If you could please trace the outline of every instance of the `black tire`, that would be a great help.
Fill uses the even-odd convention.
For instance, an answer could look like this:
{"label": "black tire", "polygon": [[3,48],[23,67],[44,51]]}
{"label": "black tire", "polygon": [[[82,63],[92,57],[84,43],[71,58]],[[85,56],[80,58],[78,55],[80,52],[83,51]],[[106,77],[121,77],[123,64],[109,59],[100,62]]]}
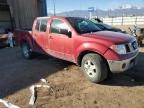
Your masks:
{"label": "black tire", "polygon": [[91,81],[95,83],[97,83],[101,82],[107,78],[108,74],[108,68],[106,63],[103,58],[99,55],[98,54],[90,53],[91,54],[86,54],[83,58],[81,63],[81,67],[86,77]]}
{"label": "black tire", "polygon": [[26,59],[31,59],[33,55],[32,51],[29,45],[29,43],[28,45],[25,41],[23,44],[22,42],[21,48],[22,56]]}

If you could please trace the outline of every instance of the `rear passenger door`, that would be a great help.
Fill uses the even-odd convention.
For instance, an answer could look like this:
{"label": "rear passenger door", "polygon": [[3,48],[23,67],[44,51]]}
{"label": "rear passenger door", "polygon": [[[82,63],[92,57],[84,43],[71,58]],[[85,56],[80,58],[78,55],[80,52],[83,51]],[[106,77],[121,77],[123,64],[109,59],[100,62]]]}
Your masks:
{"label": "rear passenger door", "polygon": [[49,41],[45,38],[47,38],[46,30],[47,32],[47,26],[48,18],[39,18],[41,19],[37,19],[35,29],[33,34],[34,42],[35,45],[34,45],[37,52],[43,53],[47,52],[45,50],[47,45],[47,41]]}
{"label": "rear passenger door", "polygon": [[43,43],[42,44],[43,50],[44,48],[45,52],[48,47],[48,35],[47,30],[48,18],[45,18],[41,19],[40,31],[40,35],[42,39]]}

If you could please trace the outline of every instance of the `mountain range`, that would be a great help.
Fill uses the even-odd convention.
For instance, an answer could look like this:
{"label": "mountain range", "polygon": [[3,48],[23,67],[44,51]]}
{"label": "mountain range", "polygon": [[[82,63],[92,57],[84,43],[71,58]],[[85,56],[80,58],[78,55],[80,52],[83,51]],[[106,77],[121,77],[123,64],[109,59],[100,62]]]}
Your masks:
{"label": "mountain range", "polygon": [[[123,9],[124,8],[120,9],[108,10],[97,9],[91,14],[94,16],[103,17],[107,17],[107,16],[111,17],[126,16],[140,16],[144,15],[144,8],[140,8],[132,7],[133,8],[129,8]],[[62,16],[71,16],[80,17],[84,17],[88,18],[89,17],[89,13],[88,10],[74,10],[72,11],[68,11],[60,13],[57,13],[57,15]],[[51,15],[53,14],[48,14]]]}

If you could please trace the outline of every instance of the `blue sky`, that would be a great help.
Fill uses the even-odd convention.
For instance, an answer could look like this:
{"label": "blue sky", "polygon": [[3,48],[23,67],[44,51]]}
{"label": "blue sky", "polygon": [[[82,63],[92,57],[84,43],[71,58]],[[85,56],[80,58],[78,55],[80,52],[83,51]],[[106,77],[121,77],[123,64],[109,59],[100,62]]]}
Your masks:
{"label": "blue sky", "polygon": [[[127,4],[134,5],[140,7],[142,7],[143,6],[144,8],[144,0],[54,0],[56,5],[56,11],[57,13],[66,11],[75,10],[86,10],[89,8],[87,7],[92,7],[92,6],[96,8],[107,10],[108,9],[114,9],[120,7],[122,5]],[[47,0],[47,8],[49,12],[53,12],[53,0]]]}

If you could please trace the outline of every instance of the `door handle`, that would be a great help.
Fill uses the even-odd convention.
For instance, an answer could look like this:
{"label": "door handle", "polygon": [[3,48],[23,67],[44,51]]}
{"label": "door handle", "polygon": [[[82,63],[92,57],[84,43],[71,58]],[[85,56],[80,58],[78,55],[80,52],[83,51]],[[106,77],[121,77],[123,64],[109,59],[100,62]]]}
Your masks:
{"label": "door handle", "polygon": [[50,35],[49,39],[53,39],[52,35],[51,37]]}

